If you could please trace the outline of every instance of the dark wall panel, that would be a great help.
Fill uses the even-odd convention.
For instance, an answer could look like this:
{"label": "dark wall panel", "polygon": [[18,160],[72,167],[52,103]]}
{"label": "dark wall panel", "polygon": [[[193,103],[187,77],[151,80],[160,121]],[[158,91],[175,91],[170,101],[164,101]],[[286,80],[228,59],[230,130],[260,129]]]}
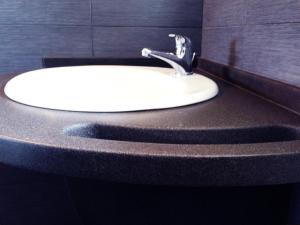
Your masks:
{"label": "dark wall panel", "polygon": [[250,38],[245,38],[244,43],[244,51],[242,57],[242,69],[258,74],[262,74],[273,79],[280,80],[284,82],[296,85],[300,87],[300,62],[299,58],[300,54],[300,24],[294,24],[289,23],[285,24],[259,25],[246,27],[244,36]]}
{"label": "dark wall panel", "polygon": [[248,5],[247,18],[248,24],[252,24],[281,23],[288,22],[286,23],[296,22],[300,22],[300,0],[290,0],[286,1],[282,0],[252,0],[248,1]]}
{"label": "dark wall panel", "polygon": [[32,0],[28,1],[18,0],[0,0],[0,73],[12,73],[36,69],[41,67],[41,58],[44,56],[66,56],[70,57],[83,56],[92,56],[92,40],[91,16],[90,9],[91,5],[90,0]]}
{"label": "dark wall panel", "polygon": [[202,0],[127,0],[93,0],[93,25],[114,26],[139,26],[143,27],[147,26],[160,27],[201,27],[202,21]]}
{"label": "dark wall panel", "polygon": [[41,56],[46,55],[50,55],[91,56],[92,50],[90,39],[91,37],[91,29],[87,27],[73,26],[59,26],[49,25],[45,26],[41,25],[0,25],[0,38],[1,42],[0,47],[0,53],[6,55],[35,55]]}
{"label": "dark wall panel", "polygon": [[192,37],[192,40],[195,46],[195,51],[200,52],[200,46],[201,30],[196,28],[166,28],[144,27],[94,27],[94,41],[95,55],[102,57],[111,57],[116,58],[121,56],[126,58],[129,57],[141,57],[141,50],[146,47],[158,50],[163,50],[168,51],[175,50],[175,39],[167,37],[169,33],[180,33]]}
{"label": "dark wall panel", "polygon": [[0,38],[1,42],[0,47],[0,73],[5,73],[26,71],[39,68],[41,67],[41,57],[46,56],[88,57],[92,57],[91,27],[81,26],[69,26],[47,25],[0,25]]}
{"label": "dark wall panel", "polygon": [[206,58],[223,64],[227,64],[233,66],[240,66],[242,58],[241,57],[243,49],[242,48],[243,41],[242,39],[243,31],[244,27],[221,27],[219,28],[215,28],[207,29],[203,30],[202,49],[202,56]]}
{"label": "dark wall panel", "polygon": [[202,0],[155,0],[151,1],[143,0],[34,0],[27,1],[21,0],[0,0],[0,73],[12,73],[40,68],[42,57],[52,56],[57,57],[111,57],[115,58],[130,57],[141,57],[140,52],[142,48],[146,46],[169,51],[174,48],[174,42],[168,40],[167,34],[172,32],[185,34],[191,37],[195,44],[197,53],[200,53],[201,41],[202,11]]}
{"label": "dark wall panel", "polygon": [[245,6],[244,1],[247,1],[245,0],[229,0],[231,1],[225,0],[204,0],[203,13],[203,27],[214,27],[238,25],[244,24],[245,16]]}
{"label": "dark wall panel", "polygon": [[[267,0],[263,1],[257,0],[230,0],[226,1],[216,0],[204,0],[204,14],[202,52],[202,57],[216,62],[229,65],[273,79],[300,87],[300,62],[299,58],[300,52],[300,0],[294,0],[287,1],[277,0]],[[225,10],[230,8],[232,10]]]}
{"label": "dark wall panel", "polygon": [[22,56],[14,55],[8,55],[0,54],[0,75],[2,74],[15,73],[26,71],[31,71],[29,70],[37,69],[42,67],[41,58],[42,57],[36,56],[32,56],[20,55]]}
{"label": "dark wall panel", "polygon": [[90,25],[90,0],[32,0],[28,1],[20,0],[0,0],[0,24],[14,24],[18,23],[23,24],[54,24],[77,25]]}

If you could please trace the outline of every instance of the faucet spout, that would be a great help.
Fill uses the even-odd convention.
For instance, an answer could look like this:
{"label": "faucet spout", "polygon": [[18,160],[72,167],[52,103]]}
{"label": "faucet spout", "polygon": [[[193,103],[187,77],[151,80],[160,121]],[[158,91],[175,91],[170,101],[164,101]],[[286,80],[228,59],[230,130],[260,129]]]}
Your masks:
{"label": "faucet spout", "polygon": [[142,56],[150,58],[156,58],[161,60],[164,61],[172,66],[175,70],[177,75],[181,76],[184,75],[190,75],[193,73],[192,70],[192,65],[195,54],[192,50],[192,44],[189,38],[179,35],[175,35],[171,34],[168,36],[173,37],[175,37],[176,45],[176,52],[174,53],[158,51],[145,48],[142,51]]}
{"label": "faucet spout", "polygon": [[175,70],[176,75],[180,75],[178,76],[185,75],[189,75],[193,73],[190,71],[188,71],[179,64],[181,63],[178,63],[178,59],[177,58],[174,54],[170,53],[162,52],[153,50],[146,48],[145,47],[142,51],[142,56],[150,58],[156,58],[161,60],[167,63],[172,66]]}

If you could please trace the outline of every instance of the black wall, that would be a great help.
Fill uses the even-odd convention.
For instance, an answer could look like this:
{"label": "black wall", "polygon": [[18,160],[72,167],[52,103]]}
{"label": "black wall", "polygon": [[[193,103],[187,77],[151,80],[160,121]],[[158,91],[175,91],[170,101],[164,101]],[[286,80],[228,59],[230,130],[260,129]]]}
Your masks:
{"label": "black wall", "polygon": [[202,47],[202,57],[219,63],[226,64],[251,72],[300,87],[300,0],[204,0],[203,38]]}
{"label": "black wall", "polygon": [[0,2],[0,74],[30,70],[41,67],[41,57],[49,56],[64,57],[90,57],[94,56],[101,57],[140,57],[140,51],[144,46],[156,49],[169,50],[174,48],[174,42],[167,37],[168,33],[180,33],[190,36],[195,44],[196,50],[200,53],[201,39],[202,11],[202,0],[94,0],[32,0],[28,1],[20,0],[5,0]]}

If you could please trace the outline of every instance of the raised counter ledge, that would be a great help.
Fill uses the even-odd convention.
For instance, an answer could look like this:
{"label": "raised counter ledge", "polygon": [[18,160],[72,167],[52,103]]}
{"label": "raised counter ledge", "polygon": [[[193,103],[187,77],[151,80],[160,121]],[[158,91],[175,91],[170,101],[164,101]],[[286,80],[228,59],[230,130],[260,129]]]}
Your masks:
{"label": "raised counter ledge", "polygon": [[[15,75],[1,76],[0,115],[0,147],[0,162],[11,165],[35,171],[78,177],[86,177],[119,182],[162,185],[213,186],[237,186],[279,184],[300,182],[300,141],[297,136],[300,126],[300,119],[298,115],[253,94],[214,77],[220,89],[219,95],[210,101],[189,106],[163,110],[123,113],[84,113],[59,111],[36,108],[20,104],[7,99],[3,92],[4,84]],[[173,142],[152,143],[141,140],[129,141],[105,140],[98,136],[93,138],[82,135],[70,135],[65,131],[71,127],[84,125],[105,126],[123,129],[148,130],[194,131],[211,129],[218,130],[244,128],[271,128],[275,127],[292,129],[292,138],[280,141],[249,143],[245,142],[241,144],[230,143],[212,144],[193,144],[189,143],[181,144]],[[276,135],[281,138],[279,129]]]}

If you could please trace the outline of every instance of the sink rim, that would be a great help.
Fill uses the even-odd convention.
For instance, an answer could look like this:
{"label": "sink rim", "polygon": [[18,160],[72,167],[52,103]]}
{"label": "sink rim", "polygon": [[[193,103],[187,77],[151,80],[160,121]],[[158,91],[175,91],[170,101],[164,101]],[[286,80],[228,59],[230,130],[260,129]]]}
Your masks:
{"label": "sink rim", "polygon": [[[110,65],[94,65],[90,66],[79,66],[63,67],[49,68],[26,72],[12,78],[6,82],[4,89],[5,96],[9,99],[17,103],[37,108],[54,110],[72,112],[93,112],[98,113],[105,112],[103,113],[126,112],[131,112],[152,110],[167,109],[191,105],[210,100],[218,94],[219,90],[217,84],[212,80],[200,74],[196,74],[184,77],[179,77],[173,76],[173,69],[160,67],[132,66],[124,66],[118,65],[114,66]],[[198,86],[204,82],[208,85],[203,91],[185,91],[184,95],[163,95],[164,98],[160,98],[158,99],[153,97],[151,101],[145,104],[142,98],[136,97],[137,100],[132,101],[130,98],[129,103],[133,104],[125,105],[121,104],[120,109],[117,101],[116,104],[106,103],[107,107],[100,104],[99,98],[93,100],[94,103],[85,105],[85,101],[81,102],[82,107],[75,102],[72,106],[73,99],[71,98],[72,101],[64,101],[64,104],[60,104],[56,101],[57,98],[52,99],[52,103],[48,101],[46,103],[42,99],[33,101],[38,98],[38,93],[31,94],[31,98],[24,99],[24,94],[17,93],[14,89],[18,89],[19,88],[10,87],[24,78],[29,75],[37,76],[39,72],[44,72],[44,76],[49,76],[49,72],[58,72],[61,70],[66,70],[66,74],[70,73],[73,70],[95,69],[94,73],[98,69],[112,69],[114,70],[127,69],[139,72],[139,70],[146,70],[146,72],[152,71],[157,77],[168,74],[170,74],[162,79],[173,79],[179,84],[182,79],[183,83],[180,85],[187,85],[194,89],[194,82],[198,82]],[[150,96],[152,92],[148,91],[148,95]],[[65,93],[65,90],[61,90],[61,93]],[[48,94],[53,92],[51,89]],[[83,77],[86,75],[78,75]],[[26,93],[23,89],[22,93]],[[117,74],[119,72],[112,72]]]}

